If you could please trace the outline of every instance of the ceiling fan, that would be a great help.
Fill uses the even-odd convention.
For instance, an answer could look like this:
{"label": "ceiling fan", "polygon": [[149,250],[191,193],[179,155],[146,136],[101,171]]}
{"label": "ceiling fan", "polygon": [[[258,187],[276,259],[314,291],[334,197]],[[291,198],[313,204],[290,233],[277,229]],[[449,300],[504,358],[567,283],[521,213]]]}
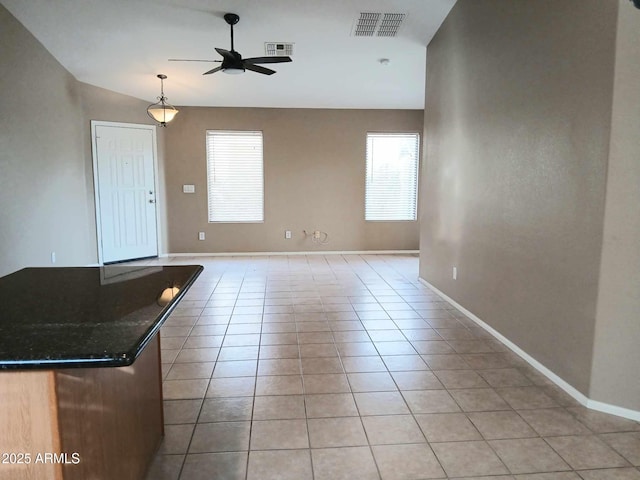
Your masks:
{"label": "ceiling fan", "polygon": [[231,31],[231,50],[227,50],[220,48],[214,48],[222,56],[223,60],[201,60],[179,59],[169,59],[169,61],[185,61],[208,62],[219,62],[221,65],[202,74],[206,75],[221,71],[228,74],[240,74],[248,70],[267,75],[273,75],[275,71],[257,64],[262,64],[290,62],[293,60],[288,56],[272,56],[247,58],[243,59],[240,53],[234,50],[234,33],[233,26],[239,22],[240,18],[237,14],[229,13],[224,15],[225,22],[230,25]]}

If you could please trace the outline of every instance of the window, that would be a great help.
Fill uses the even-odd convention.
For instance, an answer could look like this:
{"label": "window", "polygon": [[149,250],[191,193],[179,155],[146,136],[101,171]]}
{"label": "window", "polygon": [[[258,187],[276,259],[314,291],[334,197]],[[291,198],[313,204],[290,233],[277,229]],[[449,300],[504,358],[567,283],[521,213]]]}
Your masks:
{"label": "window", "polygon": [[263,148],[262,132],[256,131],[207,131],[206,136],[208,196],[208,214],[209,222],[237,222],[256,223],[264,221]]}
{"label": "window", "polygon": [[365,221],[412,221],[417,219],[417,203],[419,152],[419,134],[401,134],[367,133],[366,165]]}

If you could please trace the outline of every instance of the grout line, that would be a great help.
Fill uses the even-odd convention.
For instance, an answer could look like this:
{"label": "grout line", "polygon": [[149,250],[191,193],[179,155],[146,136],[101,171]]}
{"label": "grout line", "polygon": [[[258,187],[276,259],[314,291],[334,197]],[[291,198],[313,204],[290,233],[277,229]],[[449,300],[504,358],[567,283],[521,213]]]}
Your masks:
{"label": "grout line", "polygon": [[[251,439],[256,406],[258,369],[260,362],[263,345],[263,335],[270,334],[280,335],[294,332],[265,332],[265,309],[268,292],[288,292],[288,297],[277,296],[272,298],[290,298],[291,313],[276,313],[272,315],[288,315],[284,323],[292,323],[295,328],[296,337],[298,373],[302,383],[302,394],[307,434],[308,448],[295,450],[307,450],[311,466],[312,478],[315,474],[310,436],[307,395],[315,395],[306,392],[301,345],[315,345],[301,343],[301,334],[310,334],[329,333],[331,338],[331,344],[336,351],[336,357],[304,357],[319,360],[330,358],[337,358],[349,388],[349,392],[343,392],[349,395],[356,409],[357,417],[364,432],[370,452],[379,475],[381,474],[367,431],[364,425],[363,419],[372,415],[362,415],[360,409],[355,399],[355,393],[361,392],[353,392],[353,381],[347,374],[343,360],[349,356],[342,355],[338,348],[339,343],[364,343],[373,345],[377,355],[384,365],[384,371],[391,379],[396,389],[394,392],[399,393],[413,421],[418,427],[426,443],[418,443],[428,447],[442,469],[446,472],[433,448],[431,443],[458,443],[457,441],[437,442],[429,442],[425,432],[416,418],[417,414],[409,407],[405,394],[411,390],[401,390],[393,373],[400,373],[389,369],[389,365],[384,357],[398,357],[398,355],[381,355],[380,348],[384,342],[378,341],[374,342],[371,333],[377,330],[366,328],[367,320],[361,320],[357,312],[353,309],[348,312],[326,312],[325,308],[329,305],[323,297],[342,296],[352,297],[369,296],[382,309],[394,325],[394,331],[400,331],[405,341],[409,343],[416,353],[425,363],[425,369],[417,371],[409,370],[405,372],[429,372],[437,379],[431,366],[423,357],[432,353],[419,354],[417,347],[413,344],[421,340],[410,340],[406,333],[410,328],[401,328],[402,322],[406,320],[420,320],[426,324],[422,329],[428,330],[437,335],[433,340],[442,341],[444,346],[461,339],[452,338],[444,339],[438,331],[449,326],[438,326],[438,319],[434,319],[433,325],[416,310],[413,304],[422,302],[409,301],[404,297],[421,296],[426,298],[428,303],[439,301],[439,297],[431,292],[427,292],[419,282],[409,282],[404,274],[398,273],[398,269],[392,268],[393,263],[389,262],[387,258],[375,258],[359,255],[346,258],[342,255],[330,257],[326,256],[316,257],[313,261],[307,256],[300,258],[286,257],[286,268],[280,269],[281,261],[269,258],[264,261],[223,261],[223,271],[214,268],[212,273],[216,274],[215,285],[211,286],[211,279],[207,279],[206,285],[210,286],[211,290],[209,296],[195,322],[191,325],[179,350],[178,355],[184,350],[191,350],[184,347],[189,339],[199,337],[191,334],[203,315],[204,310],[218,287],[225,289],[237,288],[233,305],[227,319],[225,330],[222,339],[221,347],[194,347],[198,348],[219,348],[214,362],[214,368],[209,376],[207,387],[202,397],[194,400],[199,400],[200,404],[195,423],[180,468],[180,475],[182,475],[188,453],[203,411],[204,404],[207,399],[206,395],[214,378],[214,373],[219,363],[227,361],[236,361],[236,359],[220,360],[224,342],[229,336],[240,335],[258,335],[260,339],[256,360],[251,410],[249,433],[249,443],[247,451],[241,450],[242,454],[246,452],[245,479],[249,476],[249,456],[251,451]],[[544,437],[522,416],[522,412],[530,408],[517,410],[498,393],[499,388],[510,388],[490,385],[483,389],[489,389],[506,403],[506,410],[492,410],[475,412],[462,409],[460,404],[450,392],[458,390],[468,391],[479,390],[472,388],[447,388],[439,381],[442,388],[438,390],[448,393],[464,416],[470,423],[479,435],[481,440],[488,445],[493,453],[509,472],[510,470],[504,463],[497,452],[489,442],[493,440],[519,440],[517,439],[492,439],[486,438],[471,419],[471,415],[475,413],[498,412],[511,412],[532,429],[532,436],[524,437],[528,439],[542,438],[549,447],[556,452],[546,439],[558,436],[576,436],[576,434],[548,435]],[[245,307],[239,301],[252,299],[244,297],[243,292],[249,297],[260,294],[262,299],[262,311],[259,334],[230,333],[231,325],[253,325],[258,322],[243,323],[250,318],[240,318],[241,322],[234,322],[235,307]],[[528,369],[532,368],[524,363],[515,362],[515,358],[508,357],[514,353],[495,350],[493,345],[489,344],[492,352],[480,353],[476,355],[496,355],[508,362],[502,366],[490,366],[489,370],[514,369],[526,377],[531,384],[530,386],[546,394],[546,384],[542,385],[538,384],[534,378],[529,378]],[[413,319],[393,318],[395,310],[388,310],[383,306],[385,302],[380,297],[391,294],[396,295],[411,308],[411,312],[417,314],[419,318]],[[468,340],[487,342],[489,339],[477,335],[473,328],[478,328],[471,322],[465,322],[453,314],[454,309],[443,309],[451,319],[458,321],[458,327],[470,331],[473,337]],[[369,341],[363,342],[343,341],[337,342],[335,336],[336,332],[364,332]],[[321,312],[306,312],[303,305],[307,305],[304,301],[299,303],[294,302],[294,298],[310,299],[312,294],[319,299]],[[355,321],[363,330],[334,330],[340,325],[332,325],[332,322],[350,322]],[[575,421],[582,425],[579,419],[569,411],[566,403],[562,403],[549,393],[558,411],[568,412]],[[475,362],[463,371],[470,371],[484,379],[482,372],[488,368],[477,368],[487,363],[479,364]],[[450,354],[462,359],[466,356],[477,354],[471,352],[460,352],[453,350]],[[302,328],[308,322],[322,322],[317,327],[323,330],[317,330],[313,327],[309,330]],[[172,361],[167,372],[167,376],[175,364],[193,364],[202,362],[178,362]],[[606,444],[595,431],[585,425],[589,434],[594,436]],[[261,292],[243,291],[243,287],[247,286],[247,290],[255,290],[259,284],[263,287]],[[353,416],[332,416],[318,418],[356,418]],[[351,303],[351,299],[347,297],[348,305],[352,307],[359,303]],[[295,305],[303,306],[300,312],[295,312]],[[307,375],[325,375],[313,371]],[[219,423],[235,422],[236,420],[212,422]],[[404,443],[400,442],[393,445],[406,445],[415,443]],[[293,450],[289,448],[282,448],[275,451]],[[282,360],[279,353],[278,358],[273,358],[268,360]],[[332,448],[339,449],[345,447],[322,447],[328,449]],[[272,375],[290,375],[276,372]],[[274,290],[270,289],[270,285],[277,285]],[[346,320],[352,315],[356,320]],[[273,325],[284,322],[268,322]],[[272,347],[282,346],[285,344],[277,344]],[[347,292],[342,295],[334,292]],[[253,327],[240,327],[239,330]],[[328,395],[325,393],[317,393],[317,395]],[[368,372],[350,372],[356,374]],[[459,440],[464,443],[470,440]],[[319,319],[312,318],[315,314]],[[202,301],[196,298],[192,301]],[[397,415],[407,415],[405,412]],[[220,264],[220,259],[215,262]],[[454,370],[444,369],[449,372]],[[385,415],[383,412],[377,415]],[[617,450],[609,446],[615,452]]]}

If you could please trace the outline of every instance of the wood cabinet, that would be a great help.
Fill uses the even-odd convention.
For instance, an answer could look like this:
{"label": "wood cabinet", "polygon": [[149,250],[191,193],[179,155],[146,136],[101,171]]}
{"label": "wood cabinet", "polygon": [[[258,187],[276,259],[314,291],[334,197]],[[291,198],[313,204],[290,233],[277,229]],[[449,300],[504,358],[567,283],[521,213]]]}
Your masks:
{"label": "wood cabinet", "polygon": [[79,368],[40,370],[0,370],[0,476],[1,480],[142,480],[162,439],[163,432],[162,387],[159,341],[159,335],[155,335],[133,364],[125,367]]}

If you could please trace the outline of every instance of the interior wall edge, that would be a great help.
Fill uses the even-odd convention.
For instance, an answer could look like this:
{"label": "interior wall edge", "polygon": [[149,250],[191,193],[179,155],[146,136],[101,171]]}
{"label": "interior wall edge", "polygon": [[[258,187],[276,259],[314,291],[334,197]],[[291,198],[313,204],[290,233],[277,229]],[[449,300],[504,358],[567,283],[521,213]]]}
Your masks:
{"label": "interior wall edge", "polygon": [[636,421],[640,421],[640,411],[638,411],[615,405],[591,399],[554,372],[548,368],[480,318],[423,278],[419,276],[418,281],[431,290],[487,332],[517,355],[582,405],[593,410],[626,418]]}
{"label": "interior wall edge", "polygon": [[589,396],[600,402],[619,404],[635,410],[640,409],[640,382],[629,380],[638,378],[637,368],[640,363],[640,323],[637,318],[640,307],[640,268],[640,216],[630,213],[640,200],[640,191],[637,187],[640,181],[640,138],[637,134],[640,124],[640,94],[637,88],[640,77],[640,65],[637,60],[640,37],[640,12],[628,0],[619,0],[614,77],[613,102],[606,182],[602,248],[601,253],[591,376]]}

